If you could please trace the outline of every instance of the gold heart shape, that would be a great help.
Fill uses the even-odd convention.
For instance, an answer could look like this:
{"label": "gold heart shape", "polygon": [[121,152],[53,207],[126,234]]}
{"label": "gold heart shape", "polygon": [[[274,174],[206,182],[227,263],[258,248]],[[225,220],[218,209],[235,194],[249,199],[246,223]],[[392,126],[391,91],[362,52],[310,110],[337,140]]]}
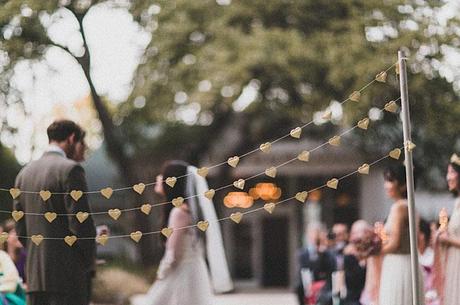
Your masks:
{"label": "gold heart shape", "polygon": [[140,209],[144,214],[149,215],[151,211],[152,207],[151,204],[143,204]]}
{"label": "gold heart shape", "polygon": [[9,191],[9,192],[13,199],[15,199],[20,196],[21,193],[20,189],[16,188],[11,188]]}
{"label": "gold heart shape", "polygon": [[299,192],[295,195],[295,199],[301,202],[302,203],[304,203],[306,200],[308,196],[308,192],[306,191],[302,191],[304,192]]}
{"label": "gold heart shape", "polygon": [[349,97],[350,100],[353,101],[358,102],[361,96],[361,93],[358,91],[354,91]]}
{"label": "gold heart shape", "polygon": [[180,207],[183,203],[184,202],[184,198],[182,197],[178,197],[176,198],[175,198],[172,200],[172,204],[176,207]]}
{"label": "gold heart shape", "polygon": [[230,166],[234,168],[238,165],[239,161],[239,157],[238,156],[234,156],[234,157],[229,158],[227,162]]}
{"label": "gold heart shape", "polygon": [[12,218],[17,222],[24,216],[24,212],[22,211],[13,211],[12,214]]}
{"label": "gold heart shape", "polygon": [[197,227],[202,231],[205,232],[209,226],[209,222],[207,221],[201,221],[197,223]]}
{"label": "gold heart shape", "polygon": [[57,218],[57,214],[54,212],[46,212],[44,215],[44,216],[49,223],[51,223]]}
{"label": "gold heart shape", "polygon": [[369,174],[370,167],[369,164],[366,163],[362,165],[358,168],[358,172],[361,174],[367,174],[365,175]]}
{"label": "gold heart shape", "polygon": [[230,219],[236,223],[239,224],[241,221],[243,217],[243,214],[239,212],[235,212],[237,213],[233,213],[230,215]]}
{"label": "gold heart shape", "polygon": [[337,178],[332,178],[334,179],[330,179],[327,183],[327,187],[328,187],[332,189],[337,189],[339,181]]}
{"label": "gold heart shape", "polygon": [[45,191],[46,190],[41,190],[39,193],[39,194],[43,201],[47,201],[51,196],[51,192],[47,190]]}
{"label": "gold heart shape", "polygon": [[78,212],[76,215],[76,217],[80,223],[82,223],[89,217],[89,213],[87,212]]}
{"label": "gold heart shape", "polygon": [[76,201],[77,201],[82,197],[83,193],[82,191],[78,190],[73,190],[70,192],[70,196]]}
{"label": "gold heart shape", "polygon": [[177,178],[175,177],[168,177],[165,182],[166,182],[166,184],[172,188],[174,187],[177,181]]}
{"label": "gold heart shape", "polygon": [[271,167],[265,170],[265,174],[270,177],[275,178],[277,174],[277,168],[275,167]]}
{"label": "gold heart shape", "polygon": [[64,239],[65,243],[71,247],[77,240],[77,237],[73,235],[71,236],[66,236]]}
{"label": "gold heart shape", "polygon": [[269,153],[271,149],[271,143],[269,142],[267,142],[260,145],[260,150],[265,153]]}
{"label": "gold heart shape", "polygon": [[113,218],[115,220],[117,220],[121,215],[121,211],[118,209],[109,209],[108,212],[109,216]]}
{"label": "gold heart shape", "polygon": [[130,233],[130,238],[136,242],[137,243],[139,242],[142,237],[142,232],[138,231]]}
{"label": "gold heart shape", "polygon": [[6,242],[9,236],[9,233],[7,232],[4,232],[0,233],[0,244],[2,244]]}
{"label": "gold heart shape", "polygon": [[302,129],[299,127],[296,128],[290,131],[290,135],[291,137],[299,139],[301,137]]}
{"label": "gold heart shape", "polygon": [[413,150],[416,146],[413,142],[409,141],[406,141],[405,145],[406,149],[410,152],[413,151]]}
{"label": "gold heart shape", "polygon": [[389,156],[394,159],[398,160],[401,154],[401,149],[397,148],[395,150],[394,148],[391,152],[390,150]]}
{"label": "gold heart shape", "polygon": [[142,194],[144,192],[146,185],[143,183],[138,183],[133,186],[133,190],[139,194]]}
{"label": "gold heart shape", "polygon": [[381,71],[383,72],[378,73],[375,78],[376,80],[376,81],[380,82],[385,83],[387,78],[387,73],[385,71]]}
{"label": "gold heart shape", "polygon": [[365,118],[361,120],[360,120],[357,125],[359,129],[367,130],[370,122],[369,118]]}
{"label": "gold heart shape", "polygon": [[98,236],[97,236],[95,240],[96,240],[96,242],[104,246],[104,244],[105,246],[108,240],[108,236],[106,234],[102,234]]}
{"label": "gold heart shape", "polygon": [[328,140],[328,143],[333,146],[340,146],[341,138],[341,137],[336,135],[336,136],[333,137]]}
{"label": "gold heart shape", "polygon": [[264,209],[269,213],[272,214],[276,206],[276,204],[274,203],[268,203],[264,205]]}
{"label": "gold heart shape", "polygon": [[234,187],[238,188],[239,189],[243,190],[245,185],[245,181],[244,179],[240,179],[238,180],[233,183]]}
{"label": "gold heart shape", "polygon": [[173,232],[173,229],[171,228],[163,228],[161,231],[161,232],[165,237],[169,238]]}
{"label": "gold heart shape", "polygon": [[41,235],[40,234],[36,235],[32,235],[31,237],[31,241],[37,246],[41,245],[40,244],[44,239],[45,238]]}
{"label": "gold heart shape", "polygon": [[386,103],[384,107],[384,111],[385,110],[388,112],[394,113],[398,110],[398,106],[396,102],[395,101],[391,101],[387,103]]}
{"label": "gold heart shape", "polygon": [[101,189],[100,192],[106,199],[110,199],[113,193],[113,189],[109,187],[103,189]]}
{"label": "gold heart shape", "polygon": [[330,120],[332,117],[332,112],[330,110],[326,110],[322,116],[322,119],[328,121],[326,120]]}
{"label": "gold heart shape", "polygon": [[215,195],[215,190],[213,189],[211,189],[207,191],[204,194],[204,195],[207,199],[212,200]]}
{"label": "gold heart shape", "polygon": [[309,151],[303,151],[298,155],[297,159],[304,162],[308,162],[309,161],[310,153]]}
{"label": "gold heart shape", "polygon": [[197,169],[197,174],[202,177],[204,178],[208,175],[209,171],[210,170],[206,167],[202,167],[202,168]]}

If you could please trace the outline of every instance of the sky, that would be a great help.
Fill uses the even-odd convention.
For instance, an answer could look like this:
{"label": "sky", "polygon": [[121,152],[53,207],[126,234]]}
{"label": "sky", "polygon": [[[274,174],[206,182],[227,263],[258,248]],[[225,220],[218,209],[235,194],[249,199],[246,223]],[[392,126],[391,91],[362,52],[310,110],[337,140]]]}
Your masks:
{"label": "sky", "polygon": [[[75,119],[84,126],[89,126],[90,135],[89,140],[90,148],[96,149],[103,143],[100,135],[101,127],[90,104],[88,85],[81,69],[74,58],[59,48],[53,47],[48,49],[43,63],[31,66],[25,62],[17,64],[12,82],[23,93],[26,111],[32,115],[26,118],[20,108],[12,107],[6,109],[9,126],[18,127],[18,134],[14,136],[4,133],[0,137],[3,144],[14,149],[18,161],[22,164],[39,157],[47,145],[46,128],[56,117],[63,117]],[[125,101],[131,92],[133,75],[145,48],[152,38],[151,34],[146,32],[134,21],[126,9],[112,8],[101,4],[90,10],[83,21],[92,58],[92,76],[98,93],[114,103]],[[52,16],[42,14],[40,18],[43,24],[48,27],[50,37],[56,42],[66,46],[76,55],[82,55],[82,40],[78,30],[78,24],[69,11],[62,9]],[[460,79],[460,55],[452,50],[445,49],[447,63],[440,64],[439,72],[449,80]],[[236,111],[242,111],[257,97],[258,87],[257,81],[251,81],[236,99],[233,106]],[[185,106],[175,114],[186,123],[194,124],[193,115],[197,110]],[[454,13],[460,11],[460,2],[451,0],[440,15],[441,20],[446,19]],[[336,117],[342,116],[342,109],[338,101],[331,101],[330,107]],[[377,29],[369,29],[366,36],[370,40],[378,40],[381,34]],[[162,9],[157,5],[152,5],[148,13],[158,14]],[[146,100],[134,99],[135,106],[141,108],[145,105]],[[216,0],[219,5],[231,5],[231,0]],[[25,8],[22,15],[31,14]],[[322,113],[317,113],[316,118],[320,120]],[[392,35],[390,30],[386,35]],[[180,94],[175,97],[180,100]],[[199,84],[204,87],[208,84]],[[4,36],[9,34],[4,32]]]}

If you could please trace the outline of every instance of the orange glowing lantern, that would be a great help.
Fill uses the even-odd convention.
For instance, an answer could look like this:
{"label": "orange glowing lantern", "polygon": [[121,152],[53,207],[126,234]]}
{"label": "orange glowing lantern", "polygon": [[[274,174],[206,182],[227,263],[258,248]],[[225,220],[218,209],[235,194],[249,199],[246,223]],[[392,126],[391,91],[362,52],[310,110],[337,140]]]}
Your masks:
{"label": "orange glowing lantern", "polygon": [[229,192],[224,198],[224,205],[228,208],[249,208],[253,205],[254,201],[253,197],[249,196],[246,192]]}
{"label": "orange glowing lantern", "polygon": [[261,199],[265,201],[274,200],[276,200],[280,198],[282,193],[280,188],[275,185],[276,184],[270,183],[258,183],[254,188],[250,189],[249,194],[254,200]]}

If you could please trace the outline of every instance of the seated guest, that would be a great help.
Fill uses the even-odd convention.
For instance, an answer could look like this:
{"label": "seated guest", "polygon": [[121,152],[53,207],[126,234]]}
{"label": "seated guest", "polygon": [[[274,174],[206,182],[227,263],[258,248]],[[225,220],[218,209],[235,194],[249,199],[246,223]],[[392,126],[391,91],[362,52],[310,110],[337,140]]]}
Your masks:
{"label": "seated guest", "polygon": [[[25,305],[26,303],[24,290],[22,288],[21,279],[14,263],[6,251],[0,249],[0,305]],[[1,244],[0,248],[5,248],[5,244]]]}
{"label": "seated guest", "polygon": [[26,253],[25,249],[19,241],[17,235],[15,228],[15,223],[11,218],[5,222],[4,227],[4,231],[10,233],[7,242],[7,252],[13,261],[19,273],[19,275],[24,283],[26,282],[25,273]]}

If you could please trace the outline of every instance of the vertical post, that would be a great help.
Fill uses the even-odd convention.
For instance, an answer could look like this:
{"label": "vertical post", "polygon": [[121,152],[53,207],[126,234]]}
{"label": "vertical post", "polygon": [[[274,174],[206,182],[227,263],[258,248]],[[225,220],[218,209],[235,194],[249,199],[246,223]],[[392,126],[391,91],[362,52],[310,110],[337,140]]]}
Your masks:
{"label": "vertical post", "polygon": [[418,302],[421,298],[421,288],[419,284],[419,269],[418,256],[416,222],[415,204],[414,195],[414,186],[413,167],[412,152],[408,144],[411,140],[411,131],[410,114],[408,93],[406,65],[406,59],[402,51],[398,51],[399,74],[401,99],[404,142],[405,158],[406,178],[408,201],[409,222],[410,238],[411,261],[412,293],[413,298],[412,305],[419,305]]}

